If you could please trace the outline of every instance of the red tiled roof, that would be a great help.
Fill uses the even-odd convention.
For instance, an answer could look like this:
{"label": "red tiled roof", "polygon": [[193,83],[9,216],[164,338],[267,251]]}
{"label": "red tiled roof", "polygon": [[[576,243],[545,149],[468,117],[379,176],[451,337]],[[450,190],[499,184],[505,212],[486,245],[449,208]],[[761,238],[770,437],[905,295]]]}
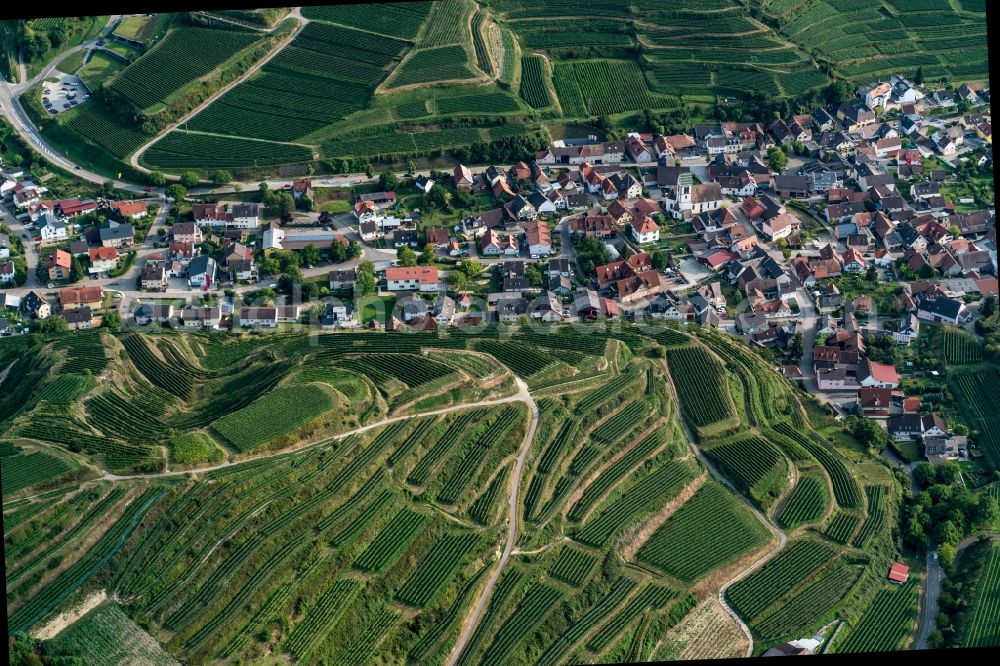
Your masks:
{"label": "red tiled roof", "polygon": [[712,268],[715,268],[739,256],[727,251],[721,250],[708,255],[705,259],[706,263]]}
{"label": "red tiled roof", "polygon": [[46,263],[46,267],[60,266],[67,269],[71,267],[72,260],[72,256],[68,253],[62,250],[57,249],[54,254],[50,256]]}
{"label": "red tiled roof", "polygon": [[113,259],[117,258],[117,249],[113,247],[101,247],[97,248],[90,248],[88,251],[90,261]]}
{"label": "red tiled roof", "polygon": [[888,576],[889,580],[902,583],[907,581],[909,568],[903,564],[897,563],[893,563],[891,566],[890,571]]}
{"label": "red tiled roof", "polygon": [[984,278],[976,281],[977,287],[982,295],[998,294],[998,278]]}
{"label": "red tiled roof", "polygon": [[60,302],[64,305],[71,303],[88,303],[101,301],[102,295],[102,289],[98,286],[93,287],[69,288],[60,290]]}
{"label": "red tiled roof", "polygon": [[651,233],[658,230],[658,226],[649,216],[644,216],[638,219],[634,218],[631,224],[634,230],[640,234]]}
{"label": "red tiled roof", "polygon": [[438,269],[435,267],[425,267],[391,267],[386,270],[386,276],[387,280],[407,280],[416,279],[422,284],[436,284],[438,281]]}
{"label": "red tiled roof", "polygon": [[869,372],[873,378],[880,382],[899,384],[898,376],[895,367],[891,365],[869,361]]}
{"label": "red tiled roof", "polygon": [[117,211],[124,216],[131,216],[137,214],[146,212],[146,204],[141,201],[118,201],[111,204],[111,208]]}

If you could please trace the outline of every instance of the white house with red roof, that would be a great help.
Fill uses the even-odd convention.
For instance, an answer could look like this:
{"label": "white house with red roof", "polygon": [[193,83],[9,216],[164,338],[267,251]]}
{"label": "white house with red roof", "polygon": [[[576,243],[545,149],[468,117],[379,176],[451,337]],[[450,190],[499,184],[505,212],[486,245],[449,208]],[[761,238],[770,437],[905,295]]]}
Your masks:
{"label": "white house with red roof", "polygon": [[415,266],[413,267],[391,267],[386,270],[386,278],[388,291],[414,291],[429,292],[438,291],[438,268],[431,266]]}
{"label": "white house with red roof", "polygon": [[626,149],[633,161],[640,163],[651,162],[653,159],[648,149],[638,133],[630,133],[626,141]]}
{"label": "white house with red roof", "polygon": [[353,210],[353,214],[359,223],[372,222],[377,222],[383,217],[374,203],[364,200],[360,200],[354,204]]}
{"label": "white house with red roof", "polygon": [[633,238],[637,243],[642,244],[656,242],[659,240],[659,226],[648,216],[642,216],[633,218],[630,225],[631,234]]}
{"label": "white house with red roof", "polygon": [[142,201],[118,201],[110,203],[110,207],[123,216],[134,220],[146,217],[148,213],[146,203]]}
{"label": "white house with red roof", "polygon": [[795,220],[787,213],[779,213],[779,214],[764,221],[761,225],[761,231],[773,241],[790,236],[795,226]]}
{"label": "white house with red roof", "polygon": [[899,387],[899,380],[897,372],[894,366],[887,364],[875,362],[866,359],[859,371],[860,385],[863,387],[871,387],[888,388],[893,389]]}

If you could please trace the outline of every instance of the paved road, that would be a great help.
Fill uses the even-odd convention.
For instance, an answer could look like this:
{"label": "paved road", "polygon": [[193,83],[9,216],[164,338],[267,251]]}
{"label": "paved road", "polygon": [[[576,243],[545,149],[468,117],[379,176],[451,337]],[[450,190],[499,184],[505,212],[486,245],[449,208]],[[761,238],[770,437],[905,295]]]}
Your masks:
{"label": "paved road", "polygon": [[936,551],[929,551],[926,556],[927,574],[921,608],[920,623],[916,641],[913,649],[923,650],[928,648],[927,641],[929,635],[936,627],[936,618],[938,611],[938,604],[941,582],[945,574],[936,557]]}
{"label": "paved road", "polygon": [[539,423],[539,413],[537,405],[528,390],[527,384],[520,377],[514,377],[519,390],[511,399],[526,401],[530,411],[531,421],[528,432],[517,456],[511,487],[510,496],[507,539],[498,563],[472,611],[471,616],[463,623],[461,633],[446,662],[447,666],[453,666],[461,655],[478,624],[500,576],[513,550],[517,538],[519,497],[526,456],[530,450]]}
{"label": "paved road", "polygon": [[[30,234],[25,231],[25,225],[7,212],[5,208],[0,205],[0,220],[9,226],[13,235],[21,239],[27,266],[27,277],[23,290],[25,294],[31,289],[41,287],[42,283],[38,278],[35,268],[38,263],[38,257]],[[19,291],[13,288],[4,290],[16,295]],[[27,233],[29,239],[23,238]]]}

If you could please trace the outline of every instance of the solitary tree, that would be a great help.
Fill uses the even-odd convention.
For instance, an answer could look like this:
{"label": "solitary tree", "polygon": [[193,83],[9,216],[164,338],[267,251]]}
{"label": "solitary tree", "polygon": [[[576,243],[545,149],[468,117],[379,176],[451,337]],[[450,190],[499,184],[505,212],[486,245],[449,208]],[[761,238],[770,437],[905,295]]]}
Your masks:
{"label": "solitary tree", "polygon": [[320,250],[310,243],[303,249],[302,254],[304,262],[308,265],[314,265],[319,263],[321,259]]}
{"label": "solitary tree", "polygon": [[924,84],[924,73],[921,65],[917,70],[914,77],[914,85],[920,86]]}
{"label": "solitary tree", "polygon": [[278,201],[278,206],[281,217],[287,219],[295,209],[295,201],[293,197],[286,192],[282,192],[279,196]]}
{"label": "solitary tree", "polygon": [[469,279],[474,279],[482,273],[483,269],[483,264],[479,261],[475,259],[464,259],[461,264],[460,269]]}
{"label": "solitary tree", "polygon": [[361,262],[361,264],[358,269],[357,276],[357,283],[361,296],[367,296],[375,293],[377,288],[377,281],[374,274],[374,267],[371,261]]}
{"label": "solitary tree", "polygon": [[210,178],[216,186],[221,186],[229,183],[233,180],[233,176],[229,171],[222,169],[213,171]]}
{"label": "solitary tree", "polygon": [[379,179],[380,187],[385,191],[391,191],[396,189],[399,184],[398,177],[392,172],[385,172],[380,175]]}
{"label": "solitary tree", "polygon": [[164,186],[166,179],[163,173],[158,171],[151,171],[147,176],[147,180],[150,185],[157,187]]}
{"label": "solitary tree", "polygon": [[121,318],[120,313],[116,310],[109,310],[103,315],[102,326],[106,327],[112,330],[118,330],[121,325]]}
{"label": "solitary tree", "polygon": [[179,183],[173,183],[166,187],[165,193],[168,198],[171,198],[177,201],[181,201],[187,197],[187,188],[183,185]]}
{"label": "solitary tree", "polygon": [[411,248],[403,246],[397,252],[398,266],[411,267],[417,265],[417,257],[414,251]]}
{"label": "solitary tree", "polygon": [[192,171],[186,171],[181,175],[180,179],[180,183],[189,189],[198,185],[200,181],[200,179],[197,173]]}
{"label": "solitary tree", "polygon": [[70,282],[76,282],[83,278],[85,274],[85,270],[82,263],[78,257],[73,256],[71,260],[71,266],[69,278]]}
{"label": "solitary tree", "polygon": [[988,318],[997,312],[997,308],[998,300],[996,295],[987,295],[981,302],[979,308],[983,318]]}
{"label": "solitary tree", "polygon": [[664,252],[660,250],[654,250],[651,254],[651,260],[653,268],[657,270],[662,270],[666,267],[667,263],[666,256]]}
{"label": "solitary tree", "polygon": [[781,173],[788,164],[788,157],[782,149],[775,147],[768,149],[768,162],[771,169],[775,172]]}

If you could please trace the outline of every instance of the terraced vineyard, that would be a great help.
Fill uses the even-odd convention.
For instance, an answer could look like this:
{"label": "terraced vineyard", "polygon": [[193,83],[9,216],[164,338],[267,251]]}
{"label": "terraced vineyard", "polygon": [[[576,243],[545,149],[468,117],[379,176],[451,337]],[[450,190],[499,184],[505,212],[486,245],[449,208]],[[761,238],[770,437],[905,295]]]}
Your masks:
{"label": "terraced vineyard", "polygon": [[887,652],[899,649],[905,637],[909,635],[917,615],[918,578],[912,577],[900,587],[888,588],[879,592],[872,604],[845,640],[841,640],[835,651],[848,653],[857,652]]}
{"label": "terraced vineyard", "polygon": [[768,441],[760,437],[749,437],[713,444],[704,448],[707,455],[718,464],[725,475],[759,504],[766,506],[775,501],[786,485],[787,464],[783,455]]}
{"label": "terraced vineyard", "polygon": [[3,442],[0,446],[4,447],[0,469],[0,476],[2,476],[2,492],[4,496],[9,497],[23,489],[58,480],[64,477],[75,468],[61,457],[56,457],[43,451],[37,451],[23,454],[20,448]]}
{"label": "terraced vineyard", "polygon": [[172,31],[150,51],[124,70],[110,86],[110,90],[128,100],[138,109],[146,109],[165,100],[181,88],[208,74],[225,61],[258,39],[258,35],[250,31],[209,29],[189,26],[181,30]]}
{"label": "terraced vineyard", "polygon": [[524,55],[521,60],[522,74],[519,94],[530,106],[541,109],[550,106],[551,102],[546,83],[548,79],[547,64],[544,58],[538,55]]}
{"label": "terraced vineyard", "polygon": [[736,413],[726,385],[724,370],[715,357],[702,347],[692,346],[677,348],[668,353],[668,362],[673,379],[676,385],[683,413],[690,424],[704,434],[725,429],[736,425]]}
{"label": "terraced vineyard", "polygon": [[426,20],[432,5],[428,0],[417,2],[394,2],[351,6],[343,5],[332,5],[303,7],[302,13],[307,18],[367,30],[377,25],[377,33],[405,39],[414,39]]}
{"label": "terraced vineyard", "polygon": [[751,625],[752,630],[763,639],[770,642],[790,638],[794,635],[811,635],[803,632],[815,630],[819,621],[846,596],[861,575],[861,568],[839,562],[825,568],[822,573],[795,591],[781,604],[771,611],[761,614]]}
{"label": "terraced vineyard", "polygon": [[596,556],[576,548],[566,546],[560,553],[559,557],[553,566],[551,572],[552,576],[561,580],[574,587],[579,587],[584,583],[598,560]]}
{"label": "terraced vineyard", "polygon": [[973,336],[960,329],[948,327],[941,330],[943,353],[946,363],[958,365],[978,363],[982,361],[983,355],[982,347]]}
{"label": "terraced vineyard", "polygon": [[693,583],[711,571],[765,544],[770,536],[768,531],[736,498],[716,482],[709,482],[664,523],[639,550],[636,556],[639,560],[656,567],[682,581]]}
{"label": "terraced vineyard", "polygon": [[836,557],[837,552],[832,548],[812,540],[800,540],[792,543],[779,555],[755,573],[730,587],[727,592],[727,599],[742,617],[752,622],[760,617],[802,582],[812,576]]}
{"label": "terraced vineyard", "polygon": [[213,424],[213,430],[240,451],[252,450],[300,427],[332,408],[334,403],[329,394],[313,385],[281,388],[250,406],[226,416]]}
{"label": "terraced vineyard", "polygon": [[[803,474],[784,505],[776,517],[779,523],[784,529],[793,529],[801,525],[816,522],[824,516],[830,504],[830,500],[825,478],[818,474]],[[846,527],[838,526],[839,533],[845,531]]]}
{"label": "terraced vineyard", "polygon": [[963,410],[963,415],[968,419],[970,428],[977,428],[984,434],[979,445],[994,469],[1000,468],[1000,438],[997,428],[1000,423],[1000,417],[997,413],[995,402],[992,398],[1000,388],[1000,370],[991,365],[982,365],[968,371],[953,371],[949,373],[948,384]]}
{"label": "terraced vineyard", "polygon": [[988,558],[983,568],[983,572],[977,586],[976,598],[973,604],[973,611],[965,639],[965,646],[972,647],[984,647],[995,646],[1000,638],[1000,629],[996,621],[997,613],[1000,606],[1000,542],[992,541]]}
{"label": "terraced vineyard", "polygon": [[399,87],[442,80],[450,80],[471,79],[475,78],[475,74],[467,62],[468,55],[464,47],[455,45],[432,48],[417,51],[395,71],[390,83],[394,87]]}
{"label": "terraced vineyard", "polygon": [[234,88],[187,124],[186,129],[279,141],[295,141],[367,106],[376,85],[384,79],[388,65],[405,51],[408,43],[391,37],[381,37],[350,28],[313,21],[296,38],[254,76]]}
{"label": "terraced vineyard", "polygon": [[169,133],[143,154],[142,163],[151,168],[167,170],[177,170],[195,168],[224,168],[245,166],[249,163],[256,167],[295,163],[308,163],[312,158],[312,151],[305,146],[255,141],[186,132],[178,130]]}
{"label": "terraced vineyard", "polygon": [[[102,588],[121,604],[121,614],[98,610],[136,638],[134,659],[256,663],[269,658],[314,663],[445,663],[465,631],[459,664],[608,662],[692,653],[688,637],[702,636],[706,655],[736,654],[735,633],[697,632],[704,617],[690,615],[773,539],[740,497],[717,483],[691,450],[681,420],[692,406],[675,408],[656,343],[637,329],[522,331],[502,338],[493,328],[400,335],[367,332],[323,334],[314,342],[296,334],[248,335],[92,331],[0,343],[6,398],[0,405],[4,491],[41,496],[4,503],[9,618],[13,628],[35,629],[91,591]],[[798,484],[774,509],[781,524],[826,526],[794,535],[784,552],[728,589],[727,598],[763,645],[806,635],[840,606],[867,565],[833,544],[876,540],[896,514],[888,478],[868,471],[865,491],[886,494],[862,527],[858,509],[827,511],[826,482],[806,446],[821,446],[838,463],[837,449],[811,439],[806,414],[794,430],[806,443],[762,428],[720,439],[705,435],[698,445],[747,495],[769,501],[770,482],[788,477],[790,460],[798,465]],[[705,345],[736,364],[736,351],[678,332],[663,337],[682,402],[711,384],[726,392],[725,371]],[[477,405],[509,394],[509,380],[484,389],[483,379],[504,378],[503,364],[548,388],[534,399],[541,415],[521,468],[518,459],[532,412],[517,398]],[[515,546],[477,623],[467,622],[506,543],[510,493],[518,485]],[[74,468],[50,475],[38,453],[71,460],[52,446],[122,476],[76,485]],[[792,399],[781,379],[757,378],[755,414],[766,415]],[[444,413],[395,416],[400,392]],[[103,623],[87,636],[69,633],[69,640],[89,650],[107,638]],[[571,365],[589,376],[570,392],[559,392]],[[457,387],[444,404],[425,399],[444,383]],[[167,478],[124,476],[169,468]],[[698,376],[700,361],[717,374],[713,381]],[[481,352],[468,365],[463,350]]]}

